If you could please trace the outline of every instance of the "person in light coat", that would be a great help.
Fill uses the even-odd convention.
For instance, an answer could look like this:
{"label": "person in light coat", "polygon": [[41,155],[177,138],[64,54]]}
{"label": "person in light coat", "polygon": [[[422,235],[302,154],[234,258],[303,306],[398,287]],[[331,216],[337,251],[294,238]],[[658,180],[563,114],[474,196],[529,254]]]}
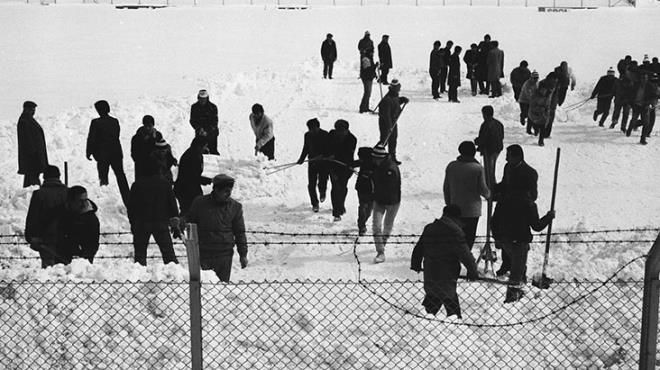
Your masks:
{"label": "person in light coat", "polygon": [[527,125],[527,133],[532,135],[531,126],[528,122],[528,117],[529,107],[532,97],[538,88],[539,78],[539,72],[533,71],[530,78],[523,84],[518,98],[518,102],[521,110],[520,115],[520,122],[523,126]]}
{"label": "person in light coat", "polygon": [[254,149],[256,155],[260,152],[267,156],[268,160],[274,160],[275,140],[272,120],[264,114],[264,109],[262,105],[257,103],[252,106],[252,112],[249,117],[251,127],[255,135],[256,141]]}

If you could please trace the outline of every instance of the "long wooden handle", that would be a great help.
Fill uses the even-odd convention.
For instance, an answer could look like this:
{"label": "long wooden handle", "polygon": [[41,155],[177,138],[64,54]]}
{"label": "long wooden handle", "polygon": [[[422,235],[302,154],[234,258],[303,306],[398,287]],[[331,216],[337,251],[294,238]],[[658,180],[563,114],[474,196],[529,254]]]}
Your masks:
{"label": "long wooden handle", "polygon": [[[553,187],[551,201],[551,205],[550,210],[554,211],[556,195],[557,186],[558,172],[560,157],[560,148],[557,148],[555,166],[554,172]],[[545,250],[544,260],[542,270],[542,276],[545,276],[547,266],[549,257],[550,243],[552,231],[552,219],[548,225],[546,237]]]}

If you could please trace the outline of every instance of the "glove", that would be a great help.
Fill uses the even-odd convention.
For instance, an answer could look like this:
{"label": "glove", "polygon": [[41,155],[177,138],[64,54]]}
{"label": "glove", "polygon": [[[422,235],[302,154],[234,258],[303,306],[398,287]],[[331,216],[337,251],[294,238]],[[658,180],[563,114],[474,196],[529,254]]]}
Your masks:
{"label": "glove", "polygon": [[92,159],[92,155],[90,154],[86,156],[87,159],[91,161]]}
{"label": "glove", "polygon": [[399,97],[400,102],[404,104],[405,104],[409,103],[410,99],[404,96],[401,97]]}
{"label": "glove", "polygon": [[305,162],[304,161],[303,159],[299,159],[296,163],[299,165],[301,165]]}
{"label": "glove", "polygon": [[418,273],[422,272],[422,270],[421,266],[411,266],[411,268],[410,269]]}
{"label": "glove", "polygon": [[203,185],[208,185],[212,183],[212,179],[205,177],[201,177],[200,182]]}
{"label": "glove", "polygon": [[476,271],[476,270],[472,272],[468,271],[467,276],[467,280],[470,281],[474,281],[478,280],[479,276],[478,271]]}
{"label": "glove", "polygon": [[545,217],[547,217],[551,220],[555,218],[556,217],[556,213],[553,209],[552,211],[548,211],[548,212]]}
{"label": "glove", "polygon": [[247,256],[240,256],[240,260],[241,268],[244,269],[247,267],[248,263],[248,261]]}

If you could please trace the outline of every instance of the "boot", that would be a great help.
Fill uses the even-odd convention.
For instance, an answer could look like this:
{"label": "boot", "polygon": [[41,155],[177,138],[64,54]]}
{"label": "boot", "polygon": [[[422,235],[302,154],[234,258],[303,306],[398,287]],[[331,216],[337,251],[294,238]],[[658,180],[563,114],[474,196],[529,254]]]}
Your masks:
{"label": "boot", "polygon": [[374,263],[377,264],[385,262],[385,256],[384,252],[378,252],[374,260]]}

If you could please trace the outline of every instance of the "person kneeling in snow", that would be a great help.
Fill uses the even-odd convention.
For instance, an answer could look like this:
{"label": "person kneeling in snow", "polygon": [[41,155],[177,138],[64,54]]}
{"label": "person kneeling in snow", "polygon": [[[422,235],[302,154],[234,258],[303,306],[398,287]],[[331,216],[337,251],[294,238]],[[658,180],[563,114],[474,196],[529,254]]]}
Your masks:
{"label": "person kneeling in snow", "polygon": [[96,215],[97,207],[92,201],[88,199],[87,190],[81,186],[73,186],[67,190],[67,196],[64,210],[58,224],[58,244],[57,249],[59,253],[65,260],[65,264],[69,264],[74,256],[82,257],[92,263],[99,246],[100,224]]}
{"label": "person kneeling in snow", "polygon": [[417,272],[424,271],[424,284],[425,296],[423,304],[427,313],[436,315],[440,308],[444,305],[448,317],[454,315],[461,319],[461,313],[459,301],[456,291],[457,281],[462,264],[466,267],[468,280],[474,281],[478,278],[477,266],[473,256],[470,252],[461,225],[461,209],[456,205],[448,205],[444,207],[442,217],[427,225],[413,250],[411,261],[411,269]]}
{"label": "person kneeling in snow", "polygon": [[199,196],[194,200],[187,214],[184,218],[184,223],[193,223],[197,224],[199,240],[200,266],[202,270],[213,270],[221,281],[226,282],[230,280],[234,244],[236,245],[240,260],[241,268],[247,267],[248,262],[247,255],[248,249],[242,208],[242,204],[230,197],[235,182],[233,178],[223,174],[213,177],[213,190],[211,194]]}

